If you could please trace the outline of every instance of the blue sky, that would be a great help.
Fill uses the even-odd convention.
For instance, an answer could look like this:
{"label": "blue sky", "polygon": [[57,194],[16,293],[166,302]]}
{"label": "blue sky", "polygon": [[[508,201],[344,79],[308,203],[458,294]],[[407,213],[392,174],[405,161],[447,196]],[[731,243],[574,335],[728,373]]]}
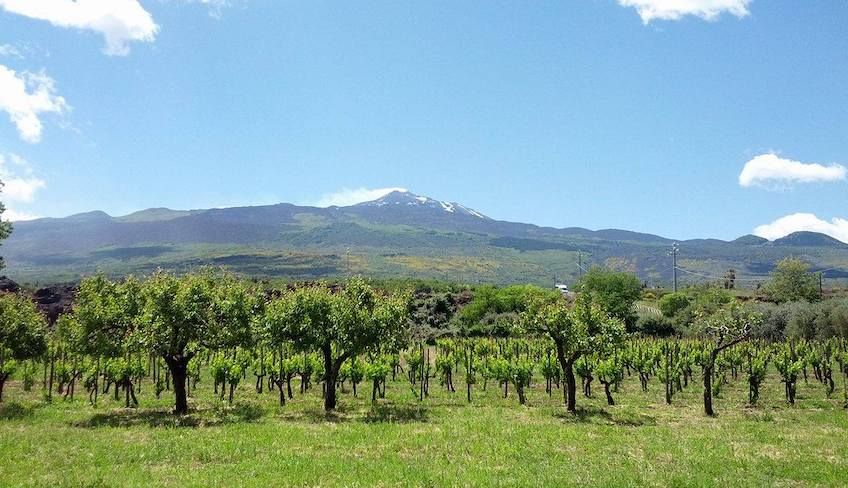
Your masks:
{"label": "blue sky", "polygon": [[[7,183],[4,199],[14,216],[61,216],[99,208],[115,216],[146,207],[196,208],[288,202],[306,204],[333,201],[337,191],[399,187],[444,200],[458,201],[495,218],[561,227],[624,228],[678,238],[711,237],[730,239],[755,230],[771,238],[793,230],[814,229],[848,240],[845,169],[848,160],[848,5],[844,2],[800,2],[788,0],[655,0],[352,2],[247,0],[43,0],[42,10],[23,0],[0,0],[0,175]],[[749,160],[752,164],[742,185],[739,178]]]}

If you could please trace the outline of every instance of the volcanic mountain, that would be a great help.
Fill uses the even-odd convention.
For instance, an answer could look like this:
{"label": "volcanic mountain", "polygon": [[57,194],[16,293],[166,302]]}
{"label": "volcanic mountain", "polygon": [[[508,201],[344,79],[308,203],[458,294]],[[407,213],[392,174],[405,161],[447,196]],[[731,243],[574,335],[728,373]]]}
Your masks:
{"label": "volcanic mountain", "polygon": [[[674,240],[659,236],[616,229],[554,228],[497,220],[460,203],[443,201],[398,190],[373,201],[342,207],[311,207],[283,203],[272,205],[190,210],[152,208],[116,217],[97,211],[60,218],[46,218],[16,223],[14,232],[1,248],[11,277],[19,281],[73,281],[99,271],[112,275],[147,273],[159,267],[181,271],[204,265],[223,266],[248,276],[296,279],[339,276],[356,273],[378,277],[434,278],[470,282],[551,284],[553,280],[572,280],[579,272],[578,262],[632,271],[649,284],[668,283],[673,270],[667,252]],[[763,279],[779,259],[792,255],[802,257],[816,269],[838,268],[827,272],[827,278],[848,278],[848,270],[839,267],[848,262],[848,245],[821,234],[803,232],[771,242],[752,235],[733,240],[701,239],[680,241],[679,275],[684,282],[719,279],[729,269],[734,269],[738,278]]]}

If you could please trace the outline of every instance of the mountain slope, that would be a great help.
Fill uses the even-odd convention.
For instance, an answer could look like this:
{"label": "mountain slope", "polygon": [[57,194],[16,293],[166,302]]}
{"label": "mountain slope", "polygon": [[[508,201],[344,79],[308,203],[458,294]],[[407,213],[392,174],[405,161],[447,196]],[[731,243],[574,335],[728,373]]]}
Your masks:
{"label": "mountain slope", "polygon": [[824,234],[806,231],[799,231],[775,240],[773,244],[777,246],[827,247],[840,248],[848,248],[848,244],[843,243],[829,236]]}
{"label": "mountain slope", "polygon": [[[227,266],[248,275],[305,278],[357,273],[379,276],[401,276],[487,282],[533,282],[548,285],[554,278],[572,280],[578,272],[578,252],[586,265],[602,265],[635,272],[648,283],[668,283],[672,273],[667,252],[673,241],[659,236],[616,229],[594,231],[581,228],[560,229],[496,220],[459,203],[441,201],[407,192],[393,192],[379,199],[347,207],[320,208],[287,204],[185,211],[153,208],[118,217],[96,212],[16,223],[13,235],[2,247],[10,275],[20,281],[77,280],[81,275],[101,271],[112,274],[145,273],[159,267],[180,270],[206,264]],[[797,254],[818,268],[848,268],[848,246],[821,234],[801,233],[771,243],[751,235],[729,242],[712,239],[681,241],[680,267],[697,274],[684,274],[683,280],[703,280],[699,275],[719,276],[732,267],[739,277],[761,276],[769,272],[778,259]],[[848,273],[838,270],[828,272],[828,277],[848,277]]]}

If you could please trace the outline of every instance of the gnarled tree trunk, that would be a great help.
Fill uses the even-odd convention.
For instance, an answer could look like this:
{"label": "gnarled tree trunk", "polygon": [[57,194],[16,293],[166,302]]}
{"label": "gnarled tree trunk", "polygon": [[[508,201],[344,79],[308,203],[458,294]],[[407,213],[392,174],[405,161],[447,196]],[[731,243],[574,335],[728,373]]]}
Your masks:
{"label": "gnarled tree trunk", "polygon": [[175,402],[174,413],[177,415],[184,415],[188,413],[187,394],[186,384],[187,382],[187,367],[189,362],[193,356],[192,354],[183,354],[169,355],[167,354],[162,356],[169,368],[173,382],[173,389],[175,396]]}
{"label": "gnarled tree trunk", "polygon": [[612,406],[616,404],[615,403],[610,390],[610,383],[603,380],[603,379],[599,379],[604,387],[604,390],[606,398],[608,405]]}
{"label": "gnarled tree trunk", "polygon": [[573,368],[574,361],[578,358],[573,355],[569,357],[565,356],[564,346],[561,340],[554,339],[556,347],[557,358],[562,370],[565,381],[565,387],[563,390],[564,401],[568,412],[576,413],[576,380]]}
{"label": "gnarled tree trunk", "polygon": [[714,414],[712,403],[712,375],[714,360],[714,356],[711,355],[711,364],[703,369],[703,378],[704,394],[703,392],[704,408],[705,414],[712,417]]}
{"label": "gnarled tree trunk", "polygon": [[574,359],[570,359],[565,362],[564,372],[566,380],[567,392],[567,410],[572,413],[576,413],[576,379],[574,374],[573,365]]}

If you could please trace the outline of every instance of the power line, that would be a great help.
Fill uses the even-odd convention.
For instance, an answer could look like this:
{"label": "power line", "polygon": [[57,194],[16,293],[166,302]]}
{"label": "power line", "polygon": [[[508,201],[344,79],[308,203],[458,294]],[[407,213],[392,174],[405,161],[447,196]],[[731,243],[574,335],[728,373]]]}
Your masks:
{"label": "power line", "polygon": [[[718,276],[705,274],[692,271],[677,266],[676,269],[682,272],[692,275],[704,278],[720,280],[727,279],[727,276]],[[751,275],[751,277],[745,278],[734,278],[735,281],[744,281],[755,282],[764,281],[772,277],[769,275]],[[844,269],[840,267],[832,267],[826,269],[814,271],[814,273],[823,273],[827,271],[838,270]]]}
{"label": "power line", "polygon": [[[678,277],[677,272],[679,271],[690,275],[712,280],[725,280],[729,279],[727,275],[723,276],[719,276],[691,271],[677,265],[677,260],[680,250],[679,244],[675,241],[667,254],[672,257],[672,266],[674,291],[678,291]],[[769,275],[751,275],[748,277],[733,277],[732,281],[753,282],[764,282],[772,277]],[[578,251],[578,260],[577,264],[579,276],[588,271],[583,265],[582,251]],[[842,271],[848,269],[841,266],[835,266],[829,268],[813,271],[813,273],[817,273],[822,277],[825,272],[829,271],[838,270]]]}
{"label": "power line", "polygon": [[[676,267],[675,269],[682,272],[692,275],[697,276],[704,278],[722,280],[728,278],[725,276],[719,276],[709,275],[691,271],[685,269],[680,267]],[[761,277],[753,278],[734,278],[734,281],[749,281],[754,282],[763,281],[771,277],[763,274]]]}
{"label": "power line", "polygon": [[839,266],[835,267],[833,267],[820,270],[813,271],[813,272],[818,273],[823,273],[828,271],[837,270],[844,270],[844,268]]}

